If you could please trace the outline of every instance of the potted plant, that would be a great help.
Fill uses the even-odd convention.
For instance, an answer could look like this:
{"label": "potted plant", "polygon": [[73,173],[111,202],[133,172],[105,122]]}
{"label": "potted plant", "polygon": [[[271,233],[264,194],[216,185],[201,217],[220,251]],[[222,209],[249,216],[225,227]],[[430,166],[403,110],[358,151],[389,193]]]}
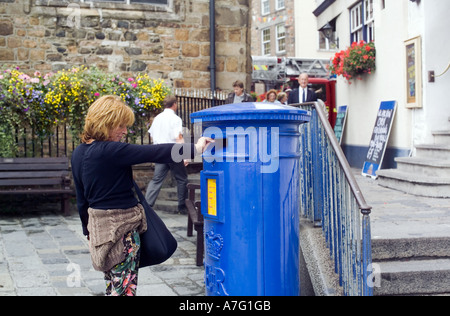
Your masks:
{"label": "potted plant", "polygon": [[362,80],[362,74],[371,74],[376,68],[375,59],[376,55],[376,51],[374,42],[367,43],[361,40],[359,43],[355,42],[347,49],[336,53],[332,59],[329,67],[330,73],[338,76],[341,75],[351,84],[350,80],[355,79]]}

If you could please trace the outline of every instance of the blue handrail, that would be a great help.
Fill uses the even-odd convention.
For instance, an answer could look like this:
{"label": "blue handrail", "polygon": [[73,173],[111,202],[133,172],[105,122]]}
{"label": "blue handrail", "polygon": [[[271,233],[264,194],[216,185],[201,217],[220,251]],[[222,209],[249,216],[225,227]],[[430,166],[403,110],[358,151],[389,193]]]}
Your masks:
{"label": "blue handrail", "polygon": [[312,116],[309,124],[300,125],[301,139],[300,177],[301,185],[301,215],[307,218],[317,226],[321,226],[330,252],[330,256],[334,259],[335,271],[339,276],[340,284],[343,288],[344,295],[355,296],[373,296],[371,243],[370,220],[371,207],[366,202],[352,173],[346,158],[340,146],[328,121],[323,102],[318,102],[293,105],[312,112]]}

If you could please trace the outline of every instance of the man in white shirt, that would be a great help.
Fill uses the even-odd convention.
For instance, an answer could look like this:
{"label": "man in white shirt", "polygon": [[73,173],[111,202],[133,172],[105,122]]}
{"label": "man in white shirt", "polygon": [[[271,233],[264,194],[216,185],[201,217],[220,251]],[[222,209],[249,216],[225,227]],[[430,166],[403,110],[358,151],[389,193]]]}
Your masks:
{"label": "man in white shirt", "polygon": [[[156,116],[148,132],[150,133],[154,144],[171,143],[183,143],[184,141],[182,133],[182,119],[176,115],[177,109],[177,101],[175,96],[167,96],[164,101],[164,111]],[[147,188],[146,193],[146,199],[149,205],[153,207],[165,178],[169,170],[171,171],[177,182],[178,204],[178,211],[181,213],[186,213],[185,200],[187,197],[187,173],[184,161],[183,162],[163,164],[155,163],[155,168],[154,175]]]}

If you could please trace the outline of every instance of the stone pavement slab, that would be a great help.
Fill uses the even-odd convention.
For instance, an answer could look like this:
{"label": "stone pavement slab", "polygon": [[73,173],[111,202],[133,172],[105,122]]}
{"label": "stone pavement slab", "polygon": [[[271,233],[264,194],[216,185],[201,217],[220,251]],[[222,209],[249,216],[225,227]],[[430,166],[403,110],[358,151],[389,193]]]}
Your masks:
{"label": "stone pavement slab", "polygon": [[421,238],[450,237],[450,200],[443,198],[434,198],[424,197],[407,194],[403,192],[383,187],[378,185],[378,181],[370,178],[361,176],[360,170],[354,170],[355,177],[368,204],[372,206],[371,221],[371,225],[372,239],[389,239],[412,238]]}
{"label": "stone pavement slab", "polygon": [[[92,267],[86,238],[82,234],[80,222],[77,212],[73,212],[70,216],[65,217],[50,211],[45,211],[26,214],[0,215],[0,296],[89,296],[104,295],[105,285],[102,272],[95,271]],[[160,265],[139,269],[137,294],[141,296],[153,296],[204,295],[203,267],[195,267],[195,235],[191,237],[186,237],[186,215],[173,214],[158,212],[178,241],[178,249],[168,261]]]}

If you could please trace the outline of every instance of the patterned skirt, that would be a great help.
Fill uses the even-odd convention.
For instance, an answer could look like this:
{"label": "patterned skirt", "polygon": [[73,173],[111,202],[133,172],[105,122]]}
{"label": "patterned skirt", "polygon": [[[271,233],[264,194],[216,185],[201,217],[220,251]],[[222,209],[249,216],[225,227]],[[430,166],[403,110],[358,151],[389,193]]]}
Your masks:
{"label": "patterned skirt", "polygon": [[123,238],[125,256],[125,260],[112,268],[111,270],[104,272],[106,283],[106,296],[135,296],[136,294],[138,274],[140,253],[140,238],[137,231],[133,230],[125,234]]}

